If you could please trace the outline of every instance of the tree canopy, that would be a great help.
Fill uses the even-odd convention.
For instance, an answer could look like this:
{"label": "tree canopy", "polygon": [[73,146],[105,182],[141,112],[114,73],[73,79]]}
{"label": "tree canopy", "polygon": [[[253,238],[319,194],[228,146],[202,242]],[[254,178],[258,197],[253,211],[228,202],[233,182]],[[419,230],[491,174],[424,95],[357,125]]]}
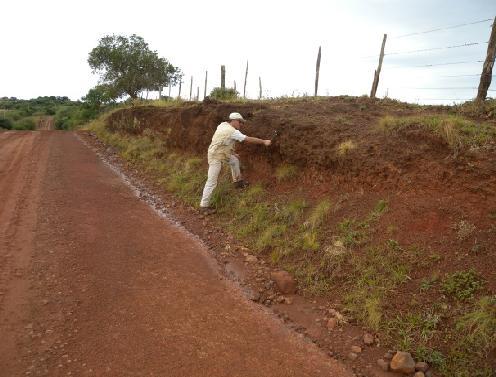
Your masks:
{"label": "tree canopy", "polygon": [[100,109],[102,106],[107,105],[114,103],[114,98],[118,97],[111,86],[104,84],[98,85],[89,90],[86,96],[82,97],[82,101],[89,107],[96,109]]}
{"label": "tree canopy", "polygon": [[117,98],[127,94],[132,98],[137,98],[140,92],[144,90],[158,90],[162,87],[176,84],[180,79],[182,75],[179,68],[175,67],[166,59],[158,56],[157,51],[151,51],[142,37],[133,34],[129,37],[118,35],[106,36],[100,39],[99,44],[89,54],[88,62],[94,73],[99,73],[101,83],[112,89],[110,92]]}

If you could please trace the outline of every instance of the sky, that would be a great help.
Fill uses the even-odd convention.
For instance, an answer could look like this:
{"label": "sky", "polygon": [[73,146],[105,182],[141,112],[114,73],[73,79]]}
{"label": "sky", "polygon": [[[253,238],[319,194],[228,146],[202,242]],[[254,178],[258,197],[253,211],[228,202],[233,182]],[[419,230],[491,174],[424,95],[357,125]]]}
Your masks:
{"label": "sky", "polygon": [[[100,0],[73,1],[45,0],[19,0],[2,2],[0,29],[0,95],[27,99],[46,95],[67,96],[74,100],[79,99],[98,83],[99,76],[92,73],[87,61],[89,53],[103,36],[114,34],[127,35],[136,34],[144,38],[150,48],[182,70],[184,74],[181,96],[189,99],[190,81],[193,76],[193,96],[199,90],[201,100],[204,90],[205,71],[209,71],[207,92],[220,84],[220,65],[226,65],[226,85],[232,87],[236,80],[238,91],[242,90],[246,65],[249,60],[247,97],[258,98],[260,76],[264,97],[313,95],[317,52],[322,47],[319,95],[360,95],[369,94],[384,33],[388,34],[377,97],[387,96],[410,102],[432,104],[457,102],[475,97],[490,34],[492,21],[496,15],[496,0],[348,0],[264,1],[212,0],[208,1]],[[433,48],[443,49],[412,53],[405,52]],[[496,97],[494,79],[489,96]],[[458,48],[444,48],[468,43],[476,44]],[[173,87],[170,94],[177,97],[179,88]],[[427,64],[464,63],[431,66]],[[440,27],[444,30],[423,33]],[[150,93],[149,98],[156,97],[157,93]],[[469,23],[461,27],[448,27]]]}

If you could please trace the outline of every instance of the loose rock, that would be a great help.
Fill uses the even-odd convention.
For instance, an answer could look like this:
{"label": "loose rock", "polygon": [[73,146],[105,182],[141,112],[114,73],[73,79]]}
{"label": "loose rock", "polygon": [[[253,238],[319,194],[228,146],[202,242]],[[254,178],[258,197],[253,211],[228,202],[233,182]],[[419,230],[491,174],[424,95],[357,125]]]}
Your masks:
{"label": "loose rock", "polygon": [[389,370],[389,362],[383,359],[378,359],[377,362],[377,364],[382,370],[387,371]]}
{"label": "loose rock", "polygon": [[258,260],[256,256],[252,255],[248,255],[245,257],[245,261],[249,263],[256,263]]}
{"label": "loose rock", "polygon": [[271,278],[275,283],[278,289],[284,294],[294,294],[296,291],[296,282],[293,278],[288,272],[284,271],[278,271],[271,273]]}
{"label": "loose rock", "polygon": [[415,377],[425,377],[425,374],[423,372],[419,371],[415,373],[414,376]]}
{"label": "loose rock", "polygon": [[363,337],[363,341],[365,345],[370,345],[374,344],[375,341],[374,336],[368,333],[365,333]]}
{"label": "loose rock", "polygon": [[338,324],[338,320],[335,318],[330,318],[327,323],[327,329],[331,331],[335,329]]}
{"label": "loose rock", "polygon": [[362,348],[358,346],[353,346],[352,345],[351,350],[353,353],[357,353],[357,354],[362,352]]}
{"label": "loose rock", "polygon": [[397,372],[403,373],[407,374],[415,372],[415,362],[412,357],[410,353],[406,352],[398,351],[391,360],[390,367],[392,371]]}
{"label": "loose rock", "polygon": [[425,362],[417,362],[415,365],[415,369],[416,371],[420,371],[425,373],[429,368],[429,365]]}

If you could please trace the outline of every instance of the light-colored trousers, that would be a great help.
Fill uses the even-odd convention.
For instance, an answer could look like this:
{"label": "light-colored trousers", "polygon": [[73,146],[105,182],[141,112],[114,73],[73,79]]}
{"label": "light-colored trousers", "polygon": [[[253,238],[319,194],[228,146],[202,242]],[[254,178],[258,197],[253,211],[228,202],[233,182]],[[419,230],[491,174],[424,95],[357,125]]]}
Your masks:
{"label": "light-colored trousers", "polygon": [[[204,187],[203,192],[202,198],[200,203],[200,207],[208,207],[210,203],[210,199],[213,192],[217,185],[219,175],[221,170],[222,164],[222,160],[210,160],[209,162],[208,177]],[[239,181],[241,175],[240,172],[240,164],[239,160],[235,155],[231,155],[227,163],[230,166],[233,182]]]}

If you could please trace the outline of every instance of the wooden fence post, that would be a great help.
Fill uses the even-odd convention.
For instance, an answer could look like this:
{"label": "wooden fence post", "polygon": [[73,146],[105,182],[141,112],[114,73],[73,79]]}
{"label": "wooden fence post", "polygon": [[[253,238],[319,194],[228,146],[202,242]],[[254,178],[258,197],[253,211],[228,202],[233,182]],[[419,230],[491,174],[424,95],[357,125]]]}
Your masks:
{"label": "wooden fence post", "polygon": [[197,90],[196,101],[199,101],[199,86],[197,86]]}
{"label": "wooden fence post", "polygon": [[262,97],[262,85],[261,78],[259,75],[259,99],[263,98]]}
{"label": "wooden fence post", "polygon": [[315,89],[314,96],[317,96],[318,89],[319,75],[320,70],[321,54],[321,46],[319,46],[318,54],[316,64],[316,70],[315,85]]}
{"label": "wooden fence post", "polygon": [[234,88],[233,86],[235,92],[236,90],[236,82],[234,79]]}
{"label": "wooden fence post", "polygon": [[179,86],[178,99],[182,98],[181,97],[182,82],[182,78],[179,83]]}
{"label": "wooden fence post", "polygon": [[190,86],[190,90],[189,99],[191,102],[192,98],[192,90],[193,80],[193,76],[191,76]]}
{"label": "wooden fence post", "polygon": [[221,89],[224,90],[225,88],[225,66],[223,65],[221,65]]}
{"label": "wooden fence post", "polygon": [[476,101],[484,101],[487,96],[487,92],[492,80],[492,70],[495,62],[496,54],[496,16],[492,25],[492,29],[488,45],[486,58],[484,63],[479,85]]}
{"label": "wooden fence post", "polygon": [[384,54],[385,45],[387,37],[387,34],[384,34],[381,50],[379,58],[379,62],[378,67],[374,74],[374,78],[371,90],[370,96],[371,98],[375,98],[379,82],[380,73],[381,71]]}
{"label": "wooden fence post", "polygon": [[168,94],[169,99],[171,96],[171,88],[172,86],[170,82],[169,81]]}
{"label": "wooden fence post", "polygon": [[246,98],[246,86],[247,82],[248,68],[248,61],[247,59],[246,67],[245,78],[244,82],[243,97]]}
{"label": "wooden fence post", "polygon": [[205,79],[204,94],[204,99],[207,95],[207,82],[208,74],[208,70],[207,70],[205,75]]}

